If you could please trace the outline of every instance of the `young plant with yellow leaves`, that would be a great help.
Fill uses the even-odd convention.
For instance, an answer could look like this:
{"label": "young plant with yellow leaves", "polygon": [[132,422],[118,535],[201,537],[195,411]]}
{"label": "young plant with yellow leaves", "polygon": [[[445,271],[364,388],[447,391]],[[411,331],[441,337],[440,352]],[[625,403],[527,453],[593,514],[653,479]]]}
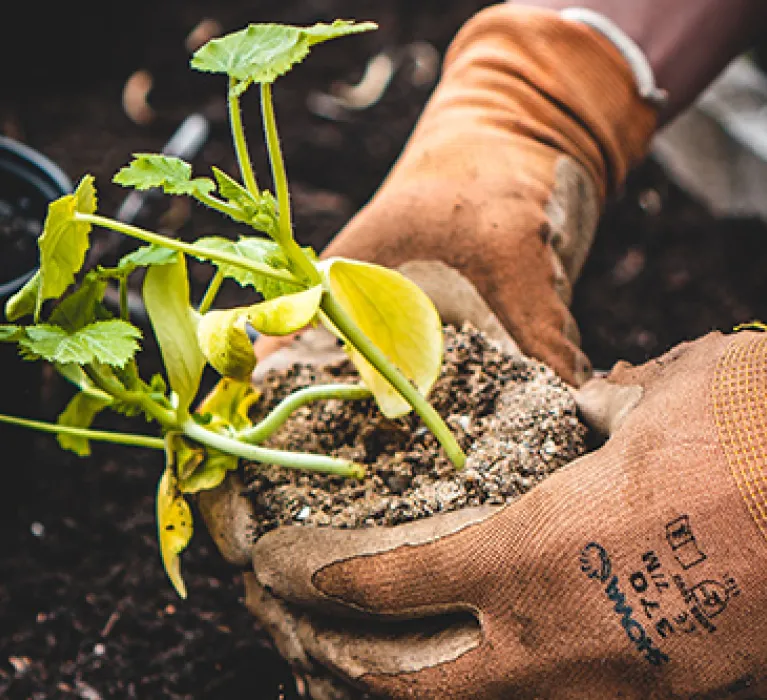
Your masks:
{"label": "young plant with yellow leaves", "polygon": [[[275,450],[262,445],[295,409],[309,402],[327,399],[357,400],[373,395],[385,416],[398,417],[415,410],[459,468],[466,459],[452,434],[425,398],[439,373],[443,354],[441,321],[431,301],[415,284],[391,269],[341,258],[319,261],[313,251],[300,247],[294,237],[288,188],[272,102],[272,83],[304,58],[315,44],[376,28],[374,24],[340,21],[305,28],[270,24],[255,25],[205,44],[190,61],[193,69],[227,75],[229,116],[241,181],[214,167],[210,177],[193,177],[191,165],[177,158],[156,154],[139,154],[113,177],[118,184],[143,190],[160,187],[166,194],[190,197],[263,235],[244,235],[237,240],[211,236],[184,242],[98,215],[93,176],[83,176],[75,192],[51,203],[40,243],[40,270],[6,305],[7,324],[0,325],[0,341],[16,343],[24,359],[47,361],[79,389],[54,424],[4,415],[0,420],[56,434],[62,447],[87,456],[92,439],[164,450],[167,464],[158,485],[156,504],[160,547],[164,566],[179,595],[186,596],[178,558],[192,537],[192,515],[187,496],[219,485],[240,459],[359,478],[365,473],[360,465],[328,456]],[[317,385],[294,392],[254,426],[247,413],[259,395],[249,382],[256,363],[248,327],[267,335],[287,335],[320,321],[342,340],[362,379],[357,385]],[[131,322],[127,299],[128,277],[143,269],[143,300],[162,355],[166,375],[142,379],[137,360],[142,332]],[[249,156],[240,109],[240,97],[251,85],[258,85],[274,193],[259,187]],[[93,225],[111,229],[148,244],[123,257],[115,267],[82,271]],[[92,427],[96,416],[107,408],[129,416],[140,414],[159,427],[159,436],[101,431]],[[257,289],[264,300],[250,306],[214,309],[217,293],[226,277]],[[187,260],[188,256],[215,266],[215,273],[199,306],[191,307]],[[204,368],[208,363],[222,376],[214,390],[195,407]],[[103,301],[108,284],[118,283],[121,301],[119,315],[112,314]]]}

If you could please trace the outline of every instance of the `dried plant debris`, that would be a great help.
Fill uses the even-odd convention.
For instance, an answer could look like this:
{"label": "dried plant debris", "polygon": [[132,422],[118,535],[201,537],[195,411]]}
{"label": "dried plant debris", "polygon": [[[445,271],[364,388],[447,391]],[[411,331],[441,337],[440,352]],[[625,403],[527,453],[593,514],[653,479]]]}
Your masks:
{"label": "dried plant debris", "polygon": [[[468,323],[461,330],[445,326],[445,363],[429,398],[454,432],[469,456],[465,469],[456,472],[433,437],[413,414],[397,421],[384,418],[372,400],[353,402],[330,401],[301,408],[270,440],[269,446],[285,449],[322,452],[352,459],[367,465],[368,475],[362,482],[253,464],[246,465],[245,478],[256,513],[254,538],[279,525],[298,524],[355,528],[379,525],[393,525],[468,506],[506,503],[529,490],[549,474],[585,452],[586,429],[579,419],[571,392],[550,368],[536,361],[505,354]],[[292,390],[320,382],[356,382],[356,375],[347,361],[320,368],[300,365],[267,374],[259,407],[264,413]]]}

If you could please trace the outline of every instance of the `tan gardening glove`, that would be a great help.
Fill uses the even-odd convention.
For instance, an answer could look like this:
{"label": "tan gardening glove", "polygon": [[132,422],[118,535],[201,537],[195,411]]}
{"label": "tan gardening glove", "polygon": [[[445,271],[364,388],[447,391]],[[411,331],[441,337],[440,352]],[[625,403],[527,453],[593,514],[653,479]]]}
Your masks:
{"label": "tan gardening glove", "polygon": [[[588,252],[604,199],[622,184],[628,168],[642,158],[655,125],[655,112],[638,95],[631,70],[615,47],[590,27],[563,19],[555,12],[505,3],[482,10],[461,29],[446,55],[443,75],[402,154],[378,192],[327,248],[323,256],[340,255],[394,267],[415,261],[437,262],[443,267],[430,277],[443,285],[425,284],[447,321],[452,321],[444,297],[458,294],[453,277],[443,269],[445,265],[463,274],[476,289],[525,354],[544,361],[569,383],[578,385],[590,375],[590,364],[579,348],[579,332],[568,310],[572,287]],[[266,356],[275,341],[263,340],[256,352]]]}
{"label": "tan gardening glove", "polygon": [[289,526],[263,536],[253,548],[253,574],[247,575],[247,605],[308,683],[316,699],[354,697],[351,687],[389,698],[524,698],[579,699],[754,698],[767,696],[767,334],[743,332],[732,335],[711,334],[639,367],[618,364],[607,379],[591,380],[579,396],[583,411],[612,434],[604,446],[557,472],[511,505],[452,513],[401,526],[351,531]]}

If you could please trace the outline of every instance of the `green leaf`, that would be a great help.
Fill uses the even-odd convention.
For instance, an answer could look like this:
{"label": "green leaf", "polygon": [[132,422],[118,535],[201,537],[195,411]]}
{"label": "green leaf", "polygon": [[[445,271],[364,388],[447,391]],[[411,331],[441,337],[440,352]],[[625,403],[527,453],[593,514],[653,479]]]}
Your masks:
{"label": "green leaf", "polygon": [[188,545],[193,533],[193,523],[191,509],[183,496],[179,491],[176,479],[173,474],[172,467],[168,464],[158,484],[156,500],[156,512],[160,552],[164,568],[174,588],[182,599],[187,597],[187,590],[180,571],[180,554]]}
{"label": "green leaf", "polygon": [[197,318],[189,303],[189,284],[184,256],[179,256],[175,263],[149,267],[146,273],[143,286],[143,296],[145,307],[158,342],[171,388],[179,398],[179,409],[182,413],[186,411],[198,390],[206,360],[198,347],[196,331]]}
{"label": "green leaf", "polygon": [[271,235],[278,229],[277,202],[272,194],[265,190],[256,196],[227,174],[214,166],[212,170],[218,186],[218,192],[236,211],[229,214],[234,220],[243,222],[255,229]]}
{"label": "green leaf", "polygon": [[41,279],[41,274],[39,269],[23,287],[7,300],[5,307],[5,312],[6,316],[9,321],[15,321],[24,316],[34,314],[40,289]]}
{"label": "green leaf", "polygon": [[41,324],[27,327],[27,336],[19,341],[22,351],[27,359],[42,359],[53,363],[82,365],[97,362],[112,366],[122,367],[133,357],[139,348],[140,330],[125,321],[115,319],[111,320],[95,322],[73,332],[51,324]]}
{"label": "green leaf", "polygon": [[[247,260],[267,265],[273,269],[290,271],[290,265],[287,258],[282,249],[278,244],[272,241],[252,236],[244,236],[236,241],[220,237],[207,237],[201,238],[194,242],[193,246],[197,248],[226,253],[240,256]],[[226,264],[219,264],[214,262],[225,277],[231,278],[243,287],[252,286],[267,299],[299,291],[301,287],[299,283],[294,284],[275,280],[242,268]],[[207,260],[201,256],[200,260]]]}
{"label": "green leaf", "polygon": [[90,223],[75,221],[75,213],[93,214],[96,209],[96,195],[93,176],[85,175],[73,194],[59,198],[49,205],[43,233],[38,242],[40,253],[40,281],[34,317],[38,318],[42,304],[45,300],[58,298],[75,280],[75,276],[82,267],[89,244]]}
{"label": "green leaf", "polygon": [[130,274],[138,268],[170,264],[176,261],[179,254],[178,252],[162,246],[153,244],[142,246],[122,257],[118,263],[117,270],[123,274]]}
{"label": "green leaf", "polygon": [[[338,258],[331,258],[318,265],[331,292],[339,303],[354,320],[364,334],[416,387],[423,396],[427,394],[439,375],[443,352],[442,320],[430,299],[417,285],[396,271],[376,265]],[[384,415],[393,418],[409,413],[411,407],[378,371],[352,347],[346,347],[364,382],[374,395]]]}
{"label": "green leaf", "polygon": [[25,337],[26,333],[24,327],[7,324],[0,324],[0,342],[17,342]]}
{"label": "green leaf", "polygon": [[128,165],[123,167],[113,178],[113,182],[128,187],[133,187],[139,190],[146,190],[152,188],[162,188],[166,194],[177,195],[187,195],[198,198],[208,195],[215,190],[215,184],[208,178],[192,178],[192,165],[176,157],[157,154],[135,153],[133,161]]}
{"label": "green leaf", "polygon": [[70,332],[78,330],[93,322],[97,319],[97,313],[103,300],[107,283],[94,272],[89,272],[83,280],[79,288],[57,304],[50,317],[50,323],[61,327]]}
{"label": "green leaf", "polygon": [[377,25],[371,22],[356,23],[343,20],[337,20],[330,25],[321,23],[310,27],[270,24],[252,24],[244,29],[210,41],[196,51],[191,60],[191,67],[200,71],[226,74],[238,81],[233,91],[238,95],[252,83],[271,83],[278,77],[285,74],[297,63],[305,58],[312,46],[332,39],[376,29]]}
{"label": "green leaf", "polygon": [[[101,397],[81,392],[73,397],[65,409],[58,417],[57,424],[77,428],[89,428],[98,414],[112,402],[109,396]],[[90,442],[86,438],[65,433],[57,433],[58,444],[64,449],[69,450],[82,457],[91,455]]]}

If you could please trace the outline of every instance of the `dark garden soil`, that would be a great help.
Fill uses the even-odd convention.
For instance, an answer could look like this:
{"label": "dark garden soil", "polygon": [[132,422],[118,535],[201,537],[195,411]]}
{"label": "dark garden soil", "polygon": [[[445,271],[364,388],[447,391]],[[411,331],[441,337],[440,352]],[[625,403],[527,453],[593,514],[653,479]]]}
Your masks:
{"label": "dark garden soil", "polygon": [[[312,404],[295,412],[265,444],[271,447],[337,456],[366,466],[366,477],[358,481],[258,465],[246,465],[246,480],[254,511],[254,538],[279,525],[304,525],[354,528],[398,524],[465,507],[510,502],[585,451],[587,430],[578,418],[573,395],[551,369],[532,359],[511,356],[489,343],[480,332],[467,323],[461,329],[445,326],[445,353],[440,374],[429,395],[431,404],[445,421],[468,456],[464,469],[457,472],[434,436],[413,413],[400,419],[386,419],[371,399],[354,402],[331,401]],[[350,361],[344,359],[321,368],[297,364],[287,369],[268,373],[260,384],[263,393],[256,407],[265,413],[291,391],[318,383],[359,381]]]}
{"label": "dark garden soil", "polygon": [[[219,78],[189,72],[184,37],[204,18],[215,18],[227,32],[253,21],[280,21],[300,24],[340,17],[377,20],[381,30],[327,45],[276,87],[276,108],[293,192],[297,230],[301,242],[320,248],[374,190],[400,150],[433,84],[405,60],[380,101],[363,111],[328,110],[327,93],[337,81],[358,82],[368,59],[377,53],[427,41],[440,55],[459,25],[484,3],[473,0],[267,0],[257,3],[240,0],[107,3],[84,0],[78,3],[23,3],[1,10],[6,33],[0,53],[0,133],[22,140],[56,160],[75,181],[87,171],[96,175],[103,214],[115,214],[125,192],[110,183],[110,176],[136,151],[159,151],[185,115],[201,111],[212,122],[210,137],[192,161],[199,172],[213,164],[234,172]],[[61,453],[52,438],[3,429],[3,471],[0,494],[3,547],[0,553],[0,698],[293,698],[296,693],[285,667],[243,611],[238,573],[223,563],[202,527],[182,561],[190,597],[184,602],[175,597],[160,566],[155,537],[153,493],[162,465],[159,455],[95,445],[92,456],[83,460]],[[670,183],[656,165],[649,161],[634,173],[623,195],[611,204],[576,292],[574,311],[582,331],[584,348],[599,369],[619,360],[642,361],[680,341],[756,318],[767,319],[767,229],[757,221],[716,219]],[[52,419],[68,396],[58,380],[6,353],[0,356],[0,410]],[[139,222],[186,236],[237,231],[231,223],[202,211],[150,200]],[[149,101],[155,116],[144,126],[127,118],[120,98],[126,78],[141,68],[155,78]],[[245,99],[250,136],[255,145],[260,128],[255,101]],[[193,290],[200,294],[207,274],[200,267]],[[228,287],[224,292],[243,304],[248,294]],[[157,362],[152,345],[146,344],[147,362]],[[264,173],[264,156],[258,153],[255,165]]]}

